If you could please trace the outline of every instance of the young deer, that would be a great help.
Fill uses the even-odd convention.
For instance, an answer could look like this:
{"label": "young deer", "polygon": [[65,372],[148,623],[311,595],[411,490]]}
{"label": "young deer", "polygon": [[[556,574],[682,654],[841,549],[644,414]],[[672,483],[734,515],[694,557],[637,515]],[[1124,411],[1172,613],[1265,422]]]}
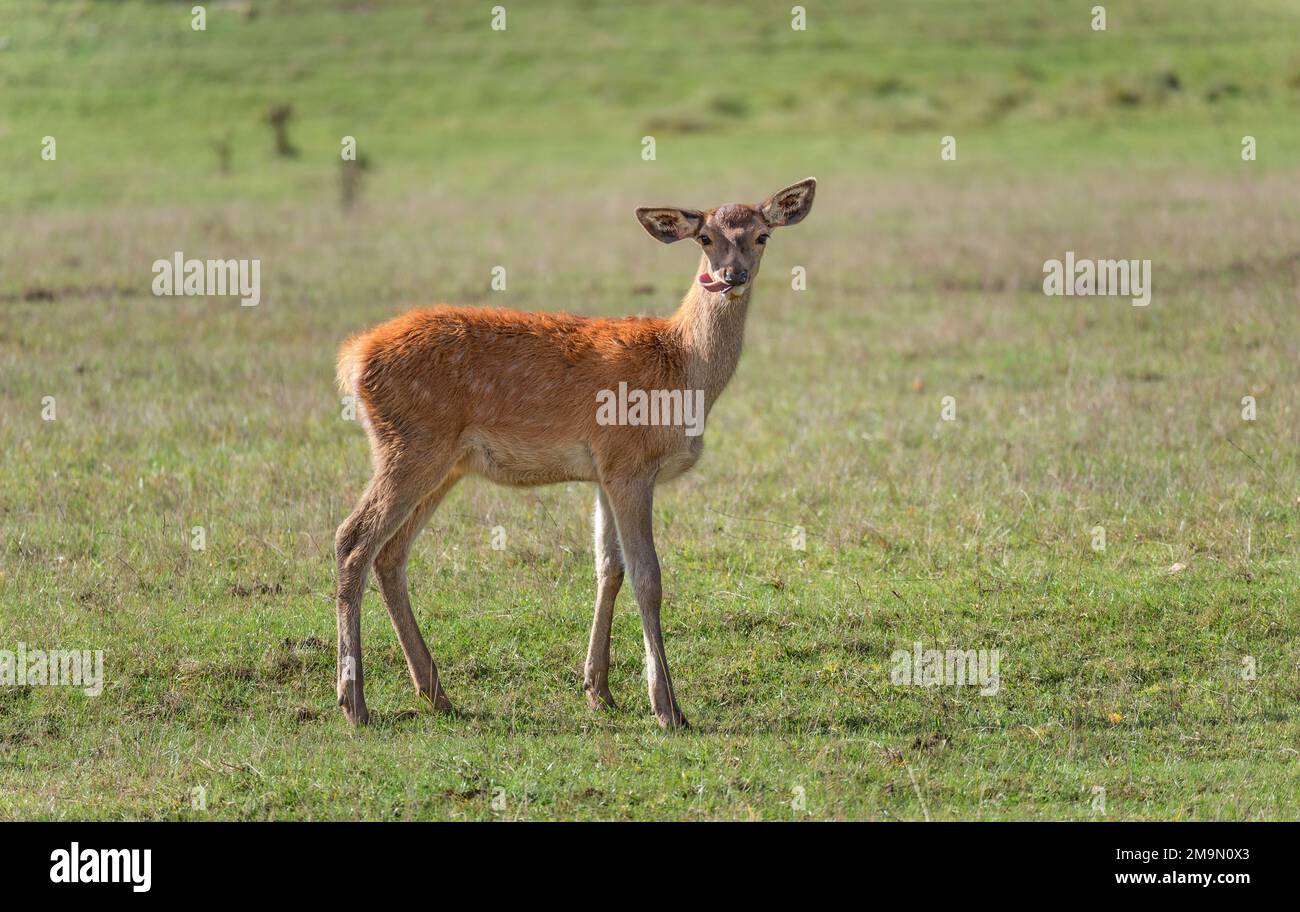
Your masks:
{"label": "young deer", "polygon": [[802,221],[814,202],[815,180],[810,178],[783,189],[758,206],[731,204],[704,212],[672,208],[639,208],[635,214],[649,235],[666,244],[692,237],[703,252],[689,291],[673,317],[608,319],[443,306],[410,312],[348,340],[338,356],[338,380],[343,391],[354,396],[371,445],[374,472],[361,500],[337,531],[338,700],[351,724],[367,723],[360,641],[360,607],[371,563],[418,693],[440,711],[452,708],[411,610],[405,573],[412,542],[448,491],[466,474],[478,474],[501,484],[524,486],[573,481],[596,482],[595,527],[596,601],[583,682],[592,708],[614,707],[608,683],[611,618],[626,567],[641,614],[652,709],[664,729],[687,725],[672,689],[660,627],[661,579],[651,526],[654,486],[687,471],[700,457],[703,439],[682,426],[613,424],[598,420],[598,397],[624,383],[632,390],[702,392],[705,416],[730,379],[739,359],[750,293],[770,230]]}

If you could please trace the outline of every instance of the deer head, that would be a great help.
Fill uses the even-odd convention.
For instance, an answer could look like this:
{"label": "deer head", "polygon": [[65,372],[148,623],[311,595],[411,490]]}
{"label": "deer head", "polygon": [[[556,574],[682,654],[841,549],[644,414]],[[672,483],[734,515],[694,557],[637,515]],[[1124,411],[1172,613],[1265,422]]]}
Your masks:
{"label": "deer head", "polygon": [[771,233],[775,228],[797,224],[809,213],[814,199],[816,184],[815,178],[808,178],[778,191],[759,205],[729,204],[705,211],[665,207],[661,208],[642,207],[636,210],[637,219],[651,236],[664,243],[671,243],[688,238],[694,239],[703,250],[697,281],[705,291],[738,297],[757,275],[761,259]]}

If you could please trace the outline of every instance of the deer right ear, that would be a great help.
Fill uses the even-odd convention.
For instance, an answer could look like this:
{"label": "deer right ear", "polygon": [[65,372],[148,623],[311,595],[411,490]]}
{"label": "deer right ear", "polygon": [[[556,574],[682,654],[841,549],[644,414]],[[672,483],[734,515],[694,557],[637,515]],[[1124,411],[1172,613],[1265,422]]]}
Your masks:
{"label": "deer right ear", "polygon": [[636,209],[636,216],[645,230],[654,238],[664,243],[670,243],[698,235],[705,221],[702,212],[672,208],[653,208],[641,207]]}

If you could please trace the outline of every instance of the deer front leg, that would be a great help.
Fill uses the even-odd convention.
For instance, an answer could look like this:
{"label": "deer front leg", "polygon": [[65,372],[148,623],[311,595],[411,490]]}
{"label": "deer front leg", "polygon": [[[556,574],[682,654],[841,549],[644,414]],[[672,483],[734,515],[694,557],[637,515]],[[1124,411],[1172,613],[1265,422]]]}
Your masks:
{"label": "deer front leg", "polygon": [[598,485],[594,513],[594,549],[596,576],[596,601],[587,657],[584,669],[584,687],[589,705],[594,709],[616,709],[608,684],[611,628],[614,605],[624,577],[624,565],[615,520],[605,493]]}
{"label": "deer front leg", "polygon": [[676,701],[667,664],[660,624],[660,610],[662,597],[660,567],[654,545],[652,523],[653,480],[605,486],[615,518],[623,556],[641,614],[650,699],[653,711],[662,728],[669,729],[684,728],[688,723]]}

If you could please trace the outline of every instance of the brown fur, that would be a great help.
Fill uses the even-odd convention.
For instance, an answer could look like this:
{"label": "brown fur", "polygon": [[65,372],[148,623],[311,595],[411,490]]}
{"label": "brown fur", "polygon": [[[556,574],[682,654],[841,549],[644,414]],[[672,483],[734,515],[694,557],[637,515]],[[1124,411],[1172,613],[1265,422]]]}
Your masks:
{"label": "brown fur", "polygon": [[[408,312],[349,341],[340,353],[339,374],[347,392],[353,392],[363,408],[374,439],[383,450],[435,437],[457,439],[459,460],[467,472],[478,466],[495,481],[515,485],[597,480],[595,457],[600,454],[608,470],[634,471],[666,456],[684,434],[677,428],[602,426],[596,423],[596,392],[626,382],[631,389],[684,389],[686,352],[680,327],[665,318],[591,319],[561,314],[525,313],[511,310],[444,306]],[[569,446],[582,447],[591,461],[590,469],[558,462],[542,478],[529,471],[512,472],[509,466],[541,462],[527,454],[555,452]]]}

